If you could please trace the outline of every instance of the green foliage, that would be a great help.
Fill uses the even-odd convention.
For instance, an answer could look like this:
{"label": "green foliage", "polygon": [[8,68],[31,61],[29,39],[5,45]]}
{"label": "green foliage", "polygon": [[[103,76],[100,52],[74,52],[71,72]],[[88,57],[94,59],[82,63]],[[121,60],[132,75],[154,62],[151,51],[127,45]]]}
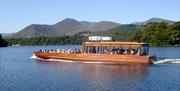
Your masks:
{"label": "green foliage", "polygon": [[28,45],[55,45],[70,44],[82,44],[80,43],[84,42],[85,38],[84,36],[80,36],[74,35],[76,36],[68,36],[56,37],[58,36],[52,37],[44,36],[40,36],[29,38],[14,38],[6,39],[7,42],[8,40],[9,45],[15,44]]}
{"label": "green foliage", "polygon": [[133,35],[131,35],[129,40],[132,41],[136,42],[140,42],[140,40],[142,33],[140,30],[141,29],[138,29],[131,34]]}
{"label": "green foliage", "polygon": [[9,44],[3,39],[2,38],[1,33],[0,35],[0,47],[5,47]]}
{"label": "green foliage", "polygon": [[172,25],[171,25],[167,28],[167,32],[169,35],[169,39],[168,40],[171,45],[180,45],[180,21],[177,22]]}
{"label": "green foliage", "polygon": [[167,25],[169,24],[162,22],[158,22],[160,23],[149,23],[142,27],[140,31],[141,31],[142,35],[141,35],[139,40],[143,42],[149,43],[150,45],[155,46],[161,46],[176,45],[180,45],[180,22],[177,22],[172,25]]}

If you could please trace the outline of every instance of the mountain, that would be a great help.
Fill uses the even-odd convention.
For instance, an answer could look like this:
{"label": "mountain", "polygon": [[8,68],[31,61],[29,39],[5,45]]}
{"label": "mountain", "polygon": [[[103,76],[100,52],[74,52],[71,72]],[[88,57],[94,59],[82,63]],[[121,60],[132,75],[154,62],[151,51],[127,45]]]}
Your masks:
{"label": "mountain", "polygon": [[95,36],[110,36],[114,38],[118,38],[115,40],[127,41],[133,32],[139,29],[141,26],[137,25],[129,24],[123,24],[125,25],[121,25],[119,26],[106,31],[91,32],[89,31],[84,32],[80,32],[76,35],[90,36],[92,35]]}
{"label": "mountain", "polygon": [[145,21],[141,22],[135,22],[131,24],[140,25],[144,25],[151,22],[165,22],[169,24],[173,24],[175,22],[170,20],[159,18],[153,17],[155,18],[151,18]]}
{"label": "mountain", "polygon": [[115,28],[111,29],[107,31],[103,31],[96,34],[99,35],[107,36],[112,35],[110,36],[116,39],[114,40],[128,41],[129,38],[133,32],[140,28],[141,27],[136,25],[130,24],[125,24],[127,25],[122,25]]}
{"label": "mountain", "polygon": [[49,25],[42,25],[36,24],[32,24],[26,27],[20,31],[16,33],[11,37],[13,37],[17,38],[21,37],[25,38],[24,37],[28,38],[36,36],[44,35],[51,36],[54,32],[55,30],[53,26]]}
{"label": "mountain", "polygon": [[63,30],[68,30],[68,31],[77,29],[77,27],[78,29],[80,25],[81,27],[81,22],[78,21],[74,19],[68,18],[65,19],[55,24],[54,23],[54,27],[58,30],[58,29]]}
{"label": "mountain", "polygon": [[28,26],[16,33],[11,36],[11,37],[16,38],[26,38],[38,36],[62,36],[66,35],[71,36],[77,34],[87,35],[96,34],[100,35],[103,34],[107,35],[110,33],[114,35],[122,34],[121,33],[122,31],[124,35],[125,34],[124,31],[132,30],[136,30],[133,28],[138,26],[132,26],[135,25],[144,25],[151,22],[165,22],[169,24],[173,24],[175,22],[173,21],[159,18],[155,18],[155,17],[142,22],[135,22],[131,24],[121,24],[109,21],[92,22],[86,21],[78,21],[74,19],[70,18],[67,18],[63,20],[52,25],[48,25],[32,24]]}
{"label": "mountain", "polygon": [[109,30],[113,28],[118,27],[120,24],[108,21],[103,21],[96,23],[92,28],[92,30],[95,30],[95,32],[98,31],[104,31]]}
{"label": "mountain", "polygon": [[16,33],[0,33],[2,38],[9,38],[14,34]]}
{"label": "mountain", "polygon": [[78,21],[74,19],[68,18],[65,19],[59,22],[54,24],[55,25],[44,25],[36,24],[32,24],[26,27],[13,35],[12,37],[18,38],[21,37],[31,37],[44,35],[45,36],[58,36],[71,35],[69,36],[76,34],[80,32],[89,31],[93,32],[102,31],[106,31],[110,29],[114,28],[120,25],[120,24],[108,21],[93,22],[83,21]]}

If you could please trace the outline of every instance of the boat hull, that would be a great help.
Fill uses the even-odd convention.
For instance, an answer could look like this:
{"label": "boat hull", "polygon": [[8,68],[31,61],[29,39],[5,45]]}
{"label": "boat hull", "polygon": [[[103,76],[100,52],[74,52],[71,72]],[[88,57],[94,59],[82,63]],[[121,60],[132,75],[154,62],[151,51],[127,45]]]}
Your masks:
{"label": "boat hull", "polygon": [[154,57],[150,56],[145,56],[129,55],[125,55],[109,54],[82,54],[84,53],[76,54],[69,54],[57,53],[41,52],[33,52],[33,56],[34,55],[39,58],[42,59],[52,59],[67,60],[82,61],[97,62],[109,62],[124,63],[144,63],[148,64],[153,63],[154,59]]}

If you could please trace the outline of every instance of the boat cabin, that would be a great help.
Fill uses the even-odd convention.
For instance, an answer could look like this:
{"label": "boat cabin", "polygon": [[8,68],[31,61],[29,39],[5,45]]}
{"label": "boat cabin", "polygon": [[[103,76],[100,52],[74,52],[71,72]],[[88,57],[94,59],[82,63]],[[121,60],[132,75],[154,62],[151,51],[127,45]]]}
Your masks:
{"label": "boat cabin", "polygon": [[111,39],[113,38],[109,37],[105,37],[95,36],[92,37],[93,36],[89,37],[90,42],[84,42],[82,45],[82,51],[83,53],[92,54],[111,54],[128,55],[136,55],[141,56],[148,55],[149,48],[148,44],[144,43],[134,42],[112,42]]}

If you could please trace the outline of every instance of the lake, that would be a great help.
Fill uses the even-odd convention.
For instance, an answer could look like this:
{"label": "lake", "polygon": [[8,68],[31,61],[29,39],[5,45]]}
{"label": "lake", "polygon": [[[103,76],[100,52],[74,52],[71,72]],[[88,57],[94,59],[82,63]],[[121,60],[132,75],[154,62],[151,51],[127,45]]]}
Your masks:
{"label": "lake", "polygon": [[45,62],[36,60],[31,58],[33,50],[59,48],[78,48],[81,46],[75,45],[65,45],[63,46],[32,46],[10,47],[0,48],[0,91],[180,91],[180,47],[150,47],[149,55],[155,55],[159,58],[157,64],[145,65],[122,65],[120,64],[116,65],[108,64],[92,63],[70,62],[60,61],[62,62]]}

